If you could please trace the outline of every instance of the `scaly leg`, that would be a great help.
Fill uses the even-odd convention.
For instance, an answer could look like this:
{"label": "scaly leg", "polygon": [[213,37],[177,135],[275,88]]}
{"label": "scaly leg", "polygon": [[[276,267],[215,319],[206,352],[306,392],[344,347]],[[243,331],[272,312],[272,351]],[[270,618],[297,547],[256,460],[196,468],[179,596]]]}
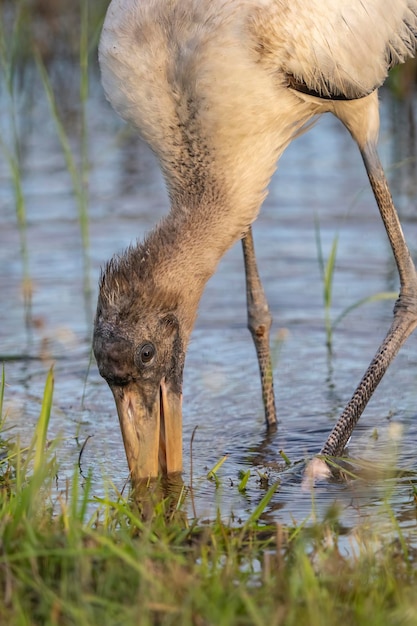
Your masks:
{"label": "scaly leg", "polygon": [[367,143],[361,151],[368,175],[393,252],[400,277],[400,293],[394,309],[394,319],[386,336],[353,395],[321,450],[321,455],[338,456],[342,454],[344,448],[352,433],[354,428],[374,391],[394,358],[408,337],[417,326],[417,274],[403,234],[401,226],[374,143]]}
{"label": "scaly leg", "polygon": [[275,426],[277,422],[273,384],[273,375],[270,351],[269,335],[272,319],[257,268],[252,232],[251,226],[242,240],[245,269],[248,319],[248,327],[252,335],[257,354],[261,378],[262,393],[265,411],[265,418],[268,427]]}

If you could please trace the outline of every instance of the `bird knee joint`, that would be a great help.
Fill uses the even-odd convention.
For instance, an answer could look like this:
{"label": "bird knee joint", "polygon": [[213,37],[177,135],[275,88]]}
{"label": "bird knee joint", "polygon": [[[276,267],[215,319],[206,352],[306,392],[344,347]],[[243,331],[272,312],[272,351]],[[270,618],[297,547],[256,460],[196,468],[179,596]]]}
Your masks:
{"label": "bird knee joint", "polygon": [[400,293],[399,297],[395,303],[394,308],[394,315],[398,314],[400,311],[404,313],[410,313],[417,317],[417,294],[412,293],[408,294]]}
{"label": "bird knee joint", "polygon": [[269,326],[264,324],[248,324],[248,327],[254,339],[262,340],[263,339],[268,336]]}

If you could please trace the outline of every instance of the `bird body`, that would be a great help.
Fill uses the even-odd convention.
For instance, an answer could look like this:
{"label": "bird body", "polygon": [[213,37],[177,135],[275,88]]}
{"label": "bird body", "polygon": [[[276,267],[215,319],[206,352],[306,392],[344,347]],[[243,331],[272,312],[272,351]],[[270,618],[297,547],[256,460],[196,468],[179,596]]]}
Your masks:
{"label": "bird body", "polygon": [[[218,259],[246,230],[256,217],[279,156],[304,123],[310,119],[317,107],[294,96],[288,89],[284,89],[277,108],[277,85],[270,71],[259,72],[257,53],[248,49],[241,39],[245,21],[239,14],[239,9],[248,10],[248,2],[179,2],[174,3],[154,2],[125,2],[121,12],[117,2],[113,12],[127,20],[116,26],[117,35],[110,34],[105,24],[100,49],[103,83],[108,97],[117,111],[135,126],[157,155],[165,176],[176,220],[193,221],[192,212],[198,211],[198,229],[210,242],[196,246],[197,257],[205,253],[211,257],[204,260],[204,282],[215,269]],[[120,30],[125,34],[120,49],[114,41],[119,41]],[[177,250],[186,250],[190,256],[190,248],[177,245]]]}
{"label": "bird body", "polygon": [[[99,50],[103,85],[108,99],[119,114],[136,127],[158,157],[166,181],[172,210],[142,243],[131,247],[122,257],[113,259],[102,274],[95,328],[94,347],[100,371],[108,381],[115,396],[126,448],[145,437],[135,416],[137,406],[155,421],[155,444],[159,440],[159,462],[148,463],[136,443],[128,464],[136,476],[156,475],[158,468],[171,472],[182,468],[179,454],[173,464],[161,462],[161,455],[167,454],[168,395],[176,395],[175,412],[180,412],[182,375],[186,349],[203,289],[225,251],[247,234],[257,216],[279,158],[287,145],[321,113],[332,112],[343,122],[357,142],[371,178],[379,169],[375,150],[379,126],[377,89],[383,82],[390,67],[415,54],[417,26],[417,0],[352,0],[348,3],[332,0],[112,0],[105,20]],[[402,249],[395,257],[407,255]]]}

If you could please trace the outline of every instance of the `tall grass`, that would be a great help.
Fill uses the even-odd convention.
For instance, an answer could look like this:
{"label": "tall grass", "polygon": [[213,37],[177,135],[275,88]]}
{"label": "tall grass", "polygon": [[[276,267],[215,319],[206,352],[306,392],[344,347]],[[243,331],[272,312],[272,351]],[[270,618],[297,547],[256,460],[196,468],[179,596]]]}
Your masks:
{"label": "tall grass", "polygon": [[[90,252],[88,206],[88,150],[87,129],[84,109],[86,101],[82,101],[80,149],[81,153],[79,166],[73,152],[63,122],[60,117],[52,85],[44,65],[38,55],[37,60],[38,68],[49,104],[52,117],[55,123],[57,133],[64,155],[68,171],[71,176],[78,212],[82,245],[83,263],[83,281],[87,320],[91,320],[92,312],[90,266]],[[84,92],[86,88],[82,80],[82,97],[86,97]]]}
{"label": "tall grass", "polygon": [[336,261],[338,241],[338,234],[334,237],[327,261],[325,262],[322,247],[320,229],[318,219],[316,216],[315,221],[315,231],[318,260],[321,275],[323,284],[323,299],[325,319],[326,345],[330,353],[332,349],[332,339],[333,327],[331,319],[332,293],[333,281]]}
{"label": "tall grass", "polygon": [[[87,319],[90,324],[93,309],[92,300],[89,229],[89,144],[87,114],[89,87],[90,59],[95,57],[98,39],[108,2],[104,0],[91,1],[83,0],[73,3],[61,0],[49,3],[45,0],[18,0],[11,2],[5,1],[0,4],[0,88],[6,97],[9,121],[7,133],[0,134],[0,150],[9,166],[15,199],[16,218],[19,230],[23,275],[23,291],[27,327],[31,326],[31,308],[32,294],[29,253],[27,238],[27,216],[23,180],[23,155],[22,144],[24,137],[23,120],[26,114],[24,107],[31,104],[25,100],[29,91],[27,82],[33,82],[33,65],[37,66],[68,171],[71,177],[78,215],[83,259],[83,286]],[[65,114],[61,111],[49,69],[54,67],[57,43],[62,44],[66,54],[77,60],[79,75],[78,93],[71,91],[72,105],[76,105],[80,121],[77,145],[73,149],[66,128]],[[80,33],[75,39],[73,33]],[[42,29],[37,28],[42,23]]]}
{"label": "tall grass", "polygon": [[64,155],[67,168],[72,181],[78,213],[82,246],[83,262],[83,280],[87,323],[91,320],[93,311],[92,298],[89,226],[88,208],[89,204],[89,142],[87,116],[87,105],[89,94],[89,63],[90,55],[96,50],[97,40],[103,17],[96,17],[97,22],[90,26],[90,16],[89,3],[84,1],[80,0],[79,49],[79,89],[78,98],[80,122],[79,141],[79,152],[75,155],[71,147],[70,140],[65,128],[65,124],[60,114],[58,105],[53,86],[44,63],[39,53],[35,51],[37,65],[49,105],[51,114]]}
{"label": "tall grass", "polygon": [[[20,247],[23,270],[23,281],[22,288],[26,326],[29,327],[31,323],[32,293],[29,256],[27,238],[27,219],[21,172],[22,168],[22,159],[21,140],[18,125],[18,108],[17,77],[19,62],[19,43],[22,39],[22,32],[26,18],[27,10],[26,3],[20,0],[16,4],[15,11],[8,24],[0,11],[0,27],[0,88],[4,98],[8,116],[8,132],[0,132],[0,152],[9,166],[15,201],[15,209],[20,241]],[[0,10],[5,9],[0,6]]]}

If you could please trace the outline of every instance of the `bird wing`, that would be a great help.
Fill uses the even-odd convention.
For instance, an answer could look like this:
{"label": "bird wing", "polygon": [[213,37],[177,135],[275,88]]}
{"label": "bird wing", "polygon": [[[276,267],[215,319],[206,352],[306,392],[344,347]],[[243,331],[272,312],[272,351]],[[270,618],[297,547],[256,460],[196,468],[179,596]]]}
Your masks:
{"label": "bird wing", "polygon": [[264,5],[253,18],[252,29],[257,39],[257,51],[261,61],[275,71],[279,69],[286,77],[290,87],[326,98],[356,99],[369,94],[383,83],[390,68],[415,55],[417,46],[417,0],[275,0],[269,4],[272,12],[268,16]]}

